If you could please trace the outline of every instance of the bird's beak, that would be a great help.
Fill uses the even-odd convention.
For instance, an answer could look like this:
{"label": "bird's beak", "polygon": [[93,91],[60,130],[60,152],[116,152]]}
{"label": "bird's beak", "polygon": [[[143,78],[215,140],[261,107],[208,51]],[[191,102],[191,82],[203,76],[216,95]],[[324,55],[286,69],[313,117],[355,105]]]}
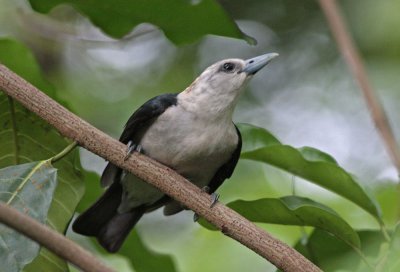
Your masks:
{"label": "bird's beak", "polygon": [[266,54],[249,59],[245,61],[245,66],[242,71],[249,75],[253,75],[263,68],[265,66],[273,59],[278,56],[280,55],[276,53],[269,53],[267,54]]}

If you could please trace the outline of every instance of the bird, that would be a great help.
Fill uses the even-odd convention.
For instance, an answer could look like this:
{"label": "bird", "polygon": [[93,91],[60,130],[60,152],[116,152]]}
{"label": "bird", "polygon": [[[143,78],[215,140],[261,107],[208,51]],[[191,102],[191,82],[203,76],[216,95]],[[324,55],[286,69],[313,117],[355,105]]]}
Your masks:
{"label": "bird", "polygon": [[[127,156],[136,151],[148,156],[171,168],[203,190],[211,194],[215,203],[219,197],[215,192],[226,179],[230,178],[239,160],[242,144],[241,134],[232,120],[233,112],[246,83],[259,71],[279,54],[269,53],[245,60],[236,58],[221,60],[207,68],[182,92],[162,94],[151,99],[138,108],[128,120],[118,141],[127,145]],[[87,236],[96,237],[100,245],[110,252],[117,252],[133,228],[143,215],[162,207],[164,215],[168,216],[183,211],[185,207],[145,181],[109,162],[104,170],[100,179],[101,185],[107,188],[101,197],[90,207],[76,218],[72,226],[74,232]]]}

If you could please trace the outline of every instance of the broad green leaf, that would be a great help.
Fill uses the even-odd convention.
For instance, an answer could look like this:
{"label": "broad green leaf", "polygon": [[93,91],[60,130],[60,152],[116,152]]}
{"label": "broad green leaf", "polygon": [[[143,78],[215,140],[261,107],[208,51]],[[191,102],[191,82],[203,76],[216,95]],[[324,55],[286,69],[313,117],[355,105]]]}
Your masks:
{"label": "broad green leaf", "polygon": [[[314,263],[318,265],[322,270],[327,272],[346,271],[352,271],[356,272],[371,271],[356,251],[347,244],[328,233],[319,229],[315,229],[309,237],[304,237],[296,244],[295,249]],[[382,235],[379,231],[369,230],[357,231],[361,241],[361,251],[364,256],[366,256],[371,264],[375,264],[379,253],[379,249],[383,243],[385,243]]]}
{"label": "broad green leaf", "polygon": [[302,155],[306,160],[311,161],[316,161],[316,162],[320,161],[329,162],[335,164],[337,164],[336,160],[333,157],[326,153],[320,151],[320,150],[310,147],[305,146],[307,147],[302,147],[297,149]]}
{"label": "broad green leaf", "polygon": [[[148,248],[142,241],[138,233],[134,230],[129,235],[118,254],[125,256],[137,272],[161,271],[166,272],[172,272],[176,271],[174,262],[171,256],[165,254],[157,253]],[[92,172],[84,171],[85,180],[90,188],[87,189],[84,196],[78,206],[78,211],[83,211],[91,205],[100,197],[103,192],[99,182],[99,176]],[[102,249],[97,242],[94,238],[93,241],[99,250],[105,254],[109,254]]]}
{"label": "broad green leaf", "polygon": [[236,125],[241,133],[243,139],[242,148],[242,153],[254,150],[260,148],[273,145],[278,145],[282,143],[266,129],[249,124],[241,123]]}
{"label": "broad green leaf", "polygon": [[[271,139],[270,133],[263,129],[255,127],[249,128],[250,125],[241,125],[238,129],[243,130],[242,137],[246,147],[240,158],[253,160],[266,163],[275,166],[314,183],[346,198],[358,205],[372,215],[381,223],[381,212],[378,204],[361,185],[357,182],[355,178],[338,165],[334,159],[329,155],[314,148],[303,148],[297,149],[290,146],[281,144],[272,138]],[[260,144],[254,145],[254,149],[252,149],[251,143],[256,142],[260,143],[262,140],[265,147],[260,147]],[[246,144],[247,138],[251,139],[250,144]],[[254,138],[261,140],[254,140]]]}
{"label": "broad green leaf", "polygon": [[[0,201],[28,215],[42,223],[45,222],[57,182],[57,170],[47,161],[41,161],[7,167],[0,170]],[[12,229],[0,224],[0,262],[2,270],[9,272],[17,272],[22,270],[24,266],[32,261],[39,253],[40,245],[29,239]]]}
{"label": "broad green leaf", "polygon": [[255,43],[255,40],[241,32],[236,24],[216,1],[212,0],[205,0],[193,2],[186,0],[109,0],[104,1],[88,0],[84,1],[74,0],[30,0],[33,9],[39,12],[47,13],[53,8],[61,4],[70,4],[77,10],[89,18],[91,22],[102,30],[107,34],[115,38],[121,38],[130,32],[136,26],[141,23],[151,23],[161,28],[168,39],[177,44],[189,43],[194,41],[207,34],[219,35],[247,40],[250,43]]}
{"label": "broad green leaf", "polygon": [[[342,219],[337,213],[328,207],[309,199],[296,196],[288,196],[277,199],[265,198],[252,201],[237,200],[226,205],[231,208],[249,220],[253,222],[288,225],[309,226],[318,228],[329,232],[351,245],[355,247],[359,247],[360,243],[358,235],[347,222]],[[210,228],[210,225],[204,223],[204,219],[199,222],[205,227]]]}
{"label": "broad green leaf", "polygon": [[[45,122],[8,97],[0,90],[0,168],[12,165],[48,159],[63,150],[69,143],[58,132]],[[52,228],[61,233],[65,231],[84,190],[78,154],[76,150],[55,164],[58,171],[58,184],[53,197],[46,223]],[[7,66],[15,72],[41,89],[54,98],[55,93],[51,86],[42,78],[38,65],[29,50],[20,43],[6,39],[0,39],[0,62]],[[25,267],[24,271],[67,271],[66,262],[45,249],[41,249],[40,254],[34,261]]]}

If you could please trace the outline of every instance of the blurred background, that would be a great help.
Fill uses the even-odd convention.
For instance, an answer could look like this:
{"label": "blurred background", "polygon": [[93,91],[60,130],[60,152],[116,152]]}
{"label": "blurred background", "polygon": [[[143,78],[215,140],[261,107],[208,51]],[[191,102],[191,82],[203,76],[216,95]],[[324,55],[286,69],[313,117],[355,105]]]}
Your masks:
{"label": "blurred background", "polygon": [[[360,91],[338,51],[317,2],[309,0],[302,1],[280,0],[224,0],[218,1],[245,33],[257,39],[258,45],[252,46],[242,40],[208,35],[196,42],[178,47],[169,41],[158,28],[149,24],[141,24],[123,39],[117,40],[105,35],[70,6],[59,6],[46,15],[34,12],[25,0],[0,0],[0,36],[20,40],[33,51],[48,81],[54,85],[60,98],[67,102],[73,112],[105,132],[117,138],[121,132],[126,121],[136,108],[152,97],[167,92],[179,92],[189,85],[203,69],[221,59],[234,57],[246,58],[275,51],[281,55],[265,69],[256,75],[250,83],[235,112],[234,121],[253,124],[266,128],[284,143],[297,147],[312,146],[328,153],[379,197],[380,188],[391,185],[398,178],[371,119]],[[167,219],[158,211],[144,217],[136,228],[145,245],[156,252],[172,255],[178,271],[274,271],[274,267],[249,250],[217,232],[210,232],[192,221],[193,212],[187,211]],[[364,60],[371,81],[385,109],[398,140],[400,136],[400,93],[399,89],[400,63],[400,31],[399,0],[348,0],[339,2],[350,30]],[[349,202],[275,168],[242,160],[231,179],[219,189],[222,203],[237,199],[251,200],[263,197],[276,197],[291,194],[294,186],[297,194],[311,197],[331,206],[356,228],[378,228],[369,215]],[[289,244],[293,244],[302,236],[300,228],[263,224],[266,229]],[[85,169],[101,173],[105,165],[105,160],[81,149],[82,162]],[[124,257],[116,255],[104,255],[105,259],[119,267],[119,271],[135,271]],[[381,198],[385,218],[389,223],[394,222],[394,208],[390,209],[390,200]],[[86,244],[87,241],[70,233],[74,238]],[[87,184],[87,191],[93,186],[98,184]]]}

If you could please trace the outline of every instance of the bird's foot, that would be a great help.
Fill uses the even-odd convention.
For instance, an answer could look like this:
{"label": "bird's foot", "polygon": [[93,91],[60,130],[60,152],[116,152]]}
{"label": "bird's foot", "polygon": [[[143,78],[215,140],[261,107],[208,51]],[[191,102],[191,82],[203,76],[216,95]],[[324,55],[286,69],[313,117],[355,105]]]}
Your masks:
{"label": "bird's foot", "polygon": [[[211,199],[210,209],[211,208],[215,206],[215,205],[218,201],[220,195],[216,193],[212,193],[211,195],[210,193]],[[193,217],[193,221],[196,222],[198,221],[199,217],[199,216],[196,212]],[[201,189],[204,192],[209,193],[210,189],[208,186],[206,186]]]}
{"label": "bird's foot", "polygon": [[211,203],[210,208],[214,207],[216,203],[217,203],[220,196],[220,195],[216,193],[213,193],[209,196],[211,196]]}
{"label": "bird's foot", "polygon": [[124,161],[126,161],[134,151],[139,152],[137,153],[142,153],[143,155],[143,149],[141,145],[139,144],[135,144],[131,141],[129,141],[127,145],[127,152],[124,158]]}
{"label": "bird's foot", "polygon": [[[217,203],[219,198],[219,194],[215,193],[211,193],[210,195],[211,197],[211,201],[210,208],[212,208]],[[206,186],[201,189],[204,192],[209,193],[210,189],[208,186]]]}

